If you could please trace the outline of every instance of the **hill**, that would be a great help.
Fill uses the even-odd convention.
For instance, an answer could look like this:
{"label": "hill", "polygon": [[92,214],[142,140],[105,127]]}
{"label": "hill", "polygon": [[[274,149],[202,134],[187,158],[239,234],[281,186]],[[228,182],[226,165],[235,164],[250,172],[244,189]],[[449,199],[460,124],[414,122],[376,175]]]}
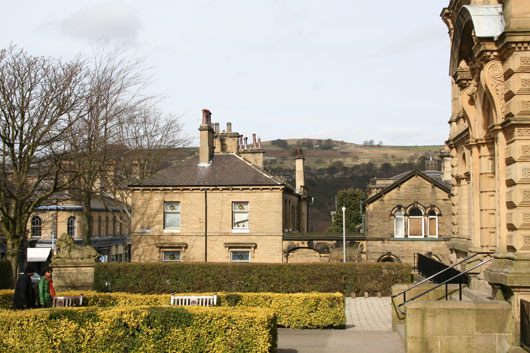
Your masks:
{"label": "hill", "polygon": [[302,148],[305,161],[306,167],[312,169],[321,169],[329,166],[336,162],[340,162],[344,166],[349,167],[365,163],[372,163],[378,167],[385,163],[389,163],[393,165],[401,163],[414,162],[423,156],[437,158],[443,145],[419,146],[386,146],[378,144],[363,144],[363,145],[328,139],[327,140],[311,139],[290,139],[284,140],[264,141],[261,146],[266,150],[265,159],[265,164],[268,169],[285,168],[294,168],[294,159],[298,147]]}

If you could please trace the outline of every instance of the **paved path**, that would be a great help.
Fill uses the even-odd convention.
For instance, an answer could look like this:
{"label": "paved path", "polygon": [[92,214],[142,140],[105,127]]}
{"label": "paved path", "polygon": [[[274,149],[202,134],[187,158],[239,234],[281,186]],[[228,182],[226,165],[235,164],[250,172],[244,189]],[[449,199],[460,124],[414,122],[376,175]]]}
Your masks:
{"label": "paved path", "polygon": [[404,346],[397,333],[391,330],[391,315],[390,298],[346,298],[346,330],[331,329],[327,330],[315,329],[298,330],[282,328],[278,328],[278,353],[348,353],[352,352],[359,353],[405,353]]}
{"label": "paved path", "polygon": [[392,330],[391,313],[391,301],[390,297],[376,298],[378,297],[369,297],[367,298],[362,297],[358,298],[346,298],[346,325],[347,329],[367,331],[372,330]]}

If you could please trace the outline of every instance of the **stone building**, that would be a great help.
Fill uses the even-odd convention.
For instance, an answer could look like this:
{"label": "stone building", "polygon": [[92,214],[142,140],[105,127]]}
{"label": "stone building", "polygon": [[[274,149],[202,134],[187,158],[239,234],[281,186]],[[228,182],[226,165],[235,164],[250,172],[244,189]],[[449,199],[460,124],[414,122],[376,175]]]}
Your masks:
{"label": "stone building", "polygon": [[[475,254],[482,260],[494,259],[472,272],[471,288],[476,290],[474,297],[494,299],[447,304],[445,303],[419,302],[407,306],[407,320],[412,317],[430,317],[436,328],[427,321],[407,322],[407,352],[463,351],[470,352],[524,352],[520,347],[524,340],[528,349],[530,345],[530,336],[522,334],[524,325],[529,326],[528,312],[522,315],[522,308],[529,309],[530,293],[530,0],[451,0],[441,15],[449,30],[451,49],[449,72],[451,77],[452,107],[449,136],[446,144],[450,150],[452,170],[452,188],[451,209],[452,219],[451,240],[447,245],[459,260]],[[456,316],[461,324],[455,330]]]}
{"label": "stone building", "polygon": [[251,144],[237,132],[233,132],[229,122],[225,131],[220,131],[218,123],[212,124],[210,111],[203,109],[203,118],[200,127],[200,142],[199,155],[187,159],[168,168],[139,184],[131,186],[132,194],[132,262],[180,261],[185,262],[257,262],[280,263],[285,261],[283,253],[283,236],[285,232],[307,232],[307,197],[304,184],[303,159],[300,155],[296,162],[296,188],[262,170],[264,151],[255,134]]}
{"label": "stone building", "polygon": [[[122,215],[122,207],[128,207],[112,199],[93,199],[91,203],[91,212],[92,222],[90,226],[91,238],[91,245],[104,257],[104,261],[113,262],[130,261],[130,247],[129,224]],[[37,248],[52,248],[52,236],[55,242],[59,236],[64,233],[71,235],[76,243],[83,244],[83,238],[81,232],[83,225],[83,208],[82,203],[65,195],[55,204],[38,207],[31,216],[28,228],[29,243]],[[28,248],[28,260],[31,261],[32,248]]]}
{"label": "stone building", "polygon": [[423,172],[418,170],[409,171],[390,178],[372,180],[369,189],[369,198],[362,203],[365,224],[364,228],[367,260],[377,262],[399,262],[414,265],[417,253],[430,256],[442,262],[448,263],[449,251],[446,245],[450,239],[451,222],[450,209],[450,188],[443,176],[436,166],[437,161],[427,161],[427,170]]}

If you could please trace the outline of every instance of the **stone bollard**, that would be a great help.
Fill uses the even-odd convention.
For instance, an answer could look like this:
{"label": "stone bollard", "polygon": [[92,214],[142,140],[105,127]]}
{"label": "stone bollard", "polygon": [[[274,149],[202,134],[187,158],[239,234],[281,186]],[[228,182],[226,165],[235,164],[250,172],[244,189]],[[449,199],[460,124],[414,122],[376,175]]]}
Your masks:
{"label": "stone bollard", "polygon": [[368,298],[369,295],[368,292],[364,292],[364,298]]}
{"label": "stone bollard", "polygon": [[377,292],[377,298],[381,298],[382,294],[381,296],[381,292]]}

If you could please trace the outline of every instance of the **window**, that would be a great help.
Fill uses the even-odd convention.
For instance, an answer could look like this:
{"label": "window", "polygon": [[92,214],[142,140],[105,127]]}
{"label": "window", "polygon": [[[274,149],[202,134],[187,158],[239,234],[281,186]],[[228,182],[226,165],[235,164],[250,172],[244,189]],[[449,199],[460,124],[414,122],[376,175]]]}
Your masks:
{"label": "window", "polygon": [[119,231],[119,235],[122,236],[123,234],[122,224],[121,219],[118,224]]}
{"label": "window", "polygon": [[428,213],[428,236],[431,237],[437,237],[438,235],[438,219],[436,211],[432,210]]}
{"label": "window", "polygon": [[164,202],[164,230],[180,230],[180,223],[181,219],[180,210],[180,202]]}
{"label": "window", "polygon": [[405,225],[404,219],[404,215],[403,211],[396,211],[394,215],[394,237],[399,238],[403,238],[404,236],[404,223]]}
{"label": "window", "polygon": [[40,217],[38,216],[34,216],[31,220],[31,236],[34,237],[40,237],[42,232],[42,221]]}
{"label": "window", "polygon": [[108,214],[105,219],[105,236],[109,236],[109,221]]}
{"label": "window", "polygon": [[112,235],[115,236],[116,234],[116,218],[114,215],[112,218]]}
{"label": "window", "polygon": [[232,227],[235,231],[239,230],[248,231],[249,227],[249,202],[233,202],[232,221]]}
{"label": "window", "polygon": [[67,234],[73,237],[75,237],[76,233],[76,218],[73,216],[72,216],[68,218],[67,223]]}
{"label": "window", "polygon": [[409,213],[408,228],[408,233],[409,237],[423,237],[424,233],[424,231],[423,212],[418,208],[414,207],[415,208],[410,209]]}
{"label": "window", "polygon": [[250,262],[250,251],[231,251],[230,256],[231,262]]}
{"label": "window", "polygon": [[100,236],[101,236],[101,216],[98,216],[97,227],[97,235]]}
{"label": "window", "polygon": [[181,261],[181,253],[180,251],[176,251],[172,250],[170,251],[162,251],[162,261],[177,261],[177,262]]}

